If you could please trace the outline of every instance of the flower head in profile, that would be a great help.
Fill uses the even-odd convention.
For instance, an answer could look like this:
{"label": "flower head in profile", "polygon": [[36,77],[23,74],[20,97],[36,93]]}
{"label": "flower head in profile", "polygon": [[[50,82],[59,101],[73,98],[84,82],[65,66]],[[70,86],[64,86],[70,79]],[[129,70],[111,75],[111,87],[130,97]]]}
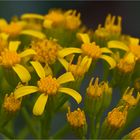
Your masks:
{"label": "flower head in profile", "polygon": [[78,53],[82,54],[84,58],[87,62],[88,64],[88,68],[89,68],[92,62],[93,61],[98,59],[102,59],[106,61],[110,65],[110,69],[114,68],[116,65],[116,63],[114,59],[105,53],[111,54],[112,52],[107,48],[101,48],[97,45],[96,44],[95,42],[90,42],[90,40],[88,34],[85,34],[79,33],[78,36],[83,42],[82,46],[80,47],[82,48],[66,48],[59,52],[59,56],[62,57],[64,57],[70,54],[74,53]]}
{"label": "flower head in profile", "polygon": [[44,112],[45,106],[47,102],[49,96],[54,96],[58,94],[60,92],[65,93],[73,97],[77,102],[78,103],[80,103],[82,98],[81,99],[81,95],[79,93],[72,89],[63,87],[62,84],[72,81],[74,81],[74,78],[70,72],[67,72],[62,75],[60,77],[56,78],[51,76],[53,75],[45,75],[45,72],[42,66],[39,62],[35,61],[32,61],[31,63],[37,73],[40,78],[40,80],[38,81],[36,86],[24,86],[17,89],[16,89],[14,93],[16,98],[20,98],[21,97],[35,92],[39,92],[41,94],[38,98],[34,106],[33,110],[33,114],[36,115],[40,115]]}
{"label": "flower head in profile", "polygon": [[1,53],[0,58],[0,65],[5,68],[7,69],[12,68],[16,73],[19,77],[23,83],[26,82],[28,82],[29,81],[31,77],[28,71],[25,67],[21,65],[22,58],[26,57],[27,56],[36,54],[36,52],[35,51],[31,49],[27,49],[20,53],[17,52],[17,50],[21,42],[19,41],[10,41],[9,43],[9,47],[4,49]]}
{"label": "flower head in profile", "polygon": [[9,36],[14,37],[20,34],[20,33],[23,29],[25,25],[25,22],[19,21],[9,23],[8,24],[6,20],[2,20],[1,18],[0,23],[0,25],[3,25],[1,26],[0,27],[0,32],[8,34]]}

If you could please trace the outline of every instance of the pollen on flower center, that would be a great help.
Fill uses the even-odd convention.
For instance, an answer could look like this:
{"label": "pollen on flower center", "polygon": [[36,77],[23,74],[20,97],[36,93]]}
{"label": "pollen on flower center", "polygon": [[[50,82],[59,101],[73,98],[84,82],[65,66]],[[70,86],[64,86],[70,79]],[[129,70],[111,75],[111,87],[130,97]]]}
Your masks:
{"label": "pollen on flower center", "polygon": [[41,80],[37,82],[39,83],[37,83],[39,88],[39,91],[46,94],[51,95],[56,95],[57,91],[59,87],[59,83],[57,82],[56,78],[53,78],[50,74],[49,76],[44,78],[40,79]]}
{"label": "pollen on flower center", "polygon": [[18,56],[17,52],[13,51],[10,51],[6,50],[2,52],[0,57],[0,61],[1,65],[3,65],[5,67],[11,67],[15,65],[16,64],[20,63],[21,59],[19,55]]}
{"label": "pollen on flower center", "polygon": [[52,40],[48,40],[47,39],[43,40],[40,40],[32,43],[32,49],[33,49],[35,50],[37,54],[35,55],[33,59],[39,61],[43,63],[47,63],[46,62],[50,64],[54,63],[57,57],[57,53],[60,46],[58,45],[56,41]]}
{"label": "pollen on flower center", "polygon": [[98,59],[101,55],[102,54],[101,50],[99,46],[94,43],[96,42],[92,42],[92,43],[83,44],[81,48],[83,52],[83,54],[84,54],[92,58],[93,59]]}

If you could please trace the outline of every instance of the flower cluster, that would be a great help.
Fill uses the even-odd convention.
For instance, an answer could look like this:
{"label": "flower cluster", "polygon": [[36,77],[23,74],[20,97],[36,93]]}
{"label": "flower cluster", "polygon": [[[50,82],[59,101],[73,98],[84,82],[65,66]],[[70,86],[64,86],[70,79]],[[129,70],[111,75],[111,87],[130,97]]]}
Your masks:
{"label": "flower cluster", "polygon": [[[30,13],[26,13],[18,17],[14,17],[9,23],[4,19],[0,18],[0,132],[4,137],[13,138],[19,138],[26,139],[28,135],[31,138],[68,138],[67,133],[74,132],[74,138],[91,139],[106,139],[119,138],[140,139],[140,130],[138,128],[129,133],[126,131],[140,114],[139,108],[140,104],[140,51],[139,38],[137,38],[123,34],[121,23],[122,19],[120,16],[116,17],[109,14],[106,19],[103,27],[100,23],[96,30],[89,29],[85,27],[81,20],[81,14],[74,10],[65,11],[60,9],[52,9],[45,15]],[[55,116],[59,117],[58,113],[65,116],[64,122],[66,123],[63,127],[59,126],[59,122],[56,121],[55,126],[59,127],[57,132],[52,134],[51,129],[53,122]],[[14,130],[15,126],[20,129],[19,134]],[[94,71],[100,71],[100,74],[95,74]],[[21,125],[17,125],[17,121],[21,121]]]}

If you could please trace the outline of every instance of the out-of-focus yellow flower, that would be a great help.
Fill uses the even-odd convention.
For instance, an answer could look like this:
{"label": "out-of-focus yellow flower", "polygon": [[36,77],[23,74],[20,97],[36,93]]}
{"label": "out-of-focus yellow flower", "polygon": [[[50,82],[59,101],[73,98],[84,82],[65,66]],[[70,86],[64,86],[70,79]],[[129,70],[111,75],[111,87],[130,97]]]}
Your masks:
{"label": "out-of-focus yellow flower", "polygon": [[49,27],[50,29],[51,26],[55,26],[54,27],[59,25],[63,25],[64,23],[65,18],[64,13],[59,9],[55,9],[57,10],[50,10],[49,12],[45,17],[44,23],[44,27],[48,28]]}
{"label": "out-of-focus yellow flower", "polygon": [[101,27],[101,24],[99,24],[97,30],[95,31],[95,35],[100,38],[103,39],[109,39],[107,38],[113,35],[113,36],[116,35],[114,36],[119,35],[121,34],[122,27],[121,24],[121,20],[122,20],[120,16],[117,17],[117,24],[115,24],[116,20],[115,22],[116,18],[116,16],[111,16],[111,14],[109,14],[106,18],[105,22],[104,27]]}
{"label": "out-of-focus yellow flower", "polygon": [[62,87],[62,84],[72,81],[74,81],[74,78],[70,72],[65,73],[56,79],[56,78],[51,76],[51,75],[46,76],[45,73],[45,72],[42,66],[39,62],[35,61],[37,62],[32,61],[34,62],[31,62],[32,65],[40,78],[41,79],[37,82],[37,86],[24,86],[15,90],[14,94],[16,98],[20,98],[21,97],[38,91],[38,92],[42,93],[41,94],[38,98],[34,106],[33,110],[33,114],[36,115],[40,115],[44,112],[45,106],[47,102],[49,96],[53,96],[57,94],[59,92],[65,93],[73,97],[77,102],[78,103],[80,103],[82,98],[80,94],[74,90],[69,88]]}
{"label": "out-of-focus yellow flower", "polygon": [[112,127],[112,128],[116,128],[117,129],[123,127],[126,121],[127,115],[127,110],[125,109],[121,109],[124,107],[122,106],[115,108],[110,112],[108,113],[107,120],[108,125]]}
{"label": "out-of-focus yellow flower", "polygon": [[10,36],[4,33],[0,33],[0,54],[1,56],[1,52],[8,46],[8,37]]}
{"label": "out-of-focus yellow flower", "polygon": [[81,24],[80,15],[80,14],[79,12],[76,16],[77,11],[76,13],[76,10],[69,10],[67,11],[66,11],[64,15],[65,17],[65,27],[71,30],[77,29]]}
{"label": "out-of-focus yellow flower", "polygon": [[14,93],[11,93],[8,97],[8,94],[6,94],[4,100],[3,107],[7,112],[14,113],[20,109],[21,103],[21,99],[16,99],[14,95]]}
{"label": "out-of-focus yellow flower", "polygon": [[89,68],[92,62],[93,61],[100,58],[105,60],[105,61],[109,63],[110,67],[110,69],[114,68],[116,65],[116,64],[115,60],[111,57],[105,54],[102,53],[107,53],[111,54],[112,52],[107,48],[100,48],[97,44],[96,46],[95,42],[90,43],[90,40],[88,35],[86,34],[79,33],[78,36],[83,42],[82,46],[80,47],[82,48],[66,48],[59,52],[59,56],[62,57],[64,57],[70,54],[75,53],[81,53],[84,57],[85,61],[87,61],[88,65],[87,67]]}
{"label": "out-of-focus yellow flower", "polygon": [[26,23],[22,21],[12,22],[8,24],[6,20],[5,19],[5,23],[4,20],[0,20],[0,26],[1,24],[0,28],[0,32],[5,33],[12,37],[19,35],[21,31],[22,31],[25,26]]}
{"label": "out-of-focus yellow flower", "polygon": [[44,20],[44,16],[39,14],[31,13],[26,13],[21,16],[21,20],[26,22],[27,23],[25,27],[25,29],[40,30],[42,29],[42,24]]}
{"label": "out-of-focus yellow flower", "polygon": [[22,58],[26,57],[27,56],[36,54],[36,52],[35,51],[31,49],[27,49],[24,51],[20,53],[17,53],[17,50],[21,42],[19,41],[10,41],[9,44],[9,48],[7,48],[3,51],[1,52],[0,59],[0,65],[3,66],[3,67],[8,69],[11,68],[15,71],[23,83],[24,82],[28,82],[31,78],[30,74],[29,73],[26,68],[21,65],[20,63]]}
{"label": "out-of-focus yellow flower", "polygon": [[118,70],[121,71],[121,72],[127,74],[125,73],[129,73],[132,72],[135,66],[135,61],[136,63],[135,57],[133,53],[130,52],[128,53],[121,59],[119,61],[117,65]]}
{"label": "out-of-focus yellow flower", "polygon": [[129,86],[124,93],[122,99],[124,101],[125,101],[129,108],[130,107],[137,105],[138,101],[139,103],[140,98],[140,94],[138,92],[136,99],[133,95],[132,97],[133,91],[135,89],[131,88],[130,90]]}

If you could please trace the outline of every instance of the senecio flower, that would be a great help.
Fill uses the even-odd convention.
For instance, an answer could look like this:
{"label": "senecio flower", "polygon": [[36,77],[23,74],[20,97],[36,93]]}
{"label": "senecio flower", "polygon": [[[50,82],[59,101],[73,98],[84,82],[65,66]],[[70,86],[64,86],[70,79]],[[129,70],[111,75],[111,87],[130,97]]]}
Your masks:
{"label": "senecio flower", "polygon": [[100,58],[105,60],[105,61],[109,63],[110,67],[110,69],[114,68],[116,65],[116,64],[115,60],[111,57],[105,54],[102,53],[107,53],[111,54],[112,53],[109,49],[105,48],[100,48],[97,44],[96,46],[95,42],[90,43],[89,37],[88,34],[85,34],[79,33],[78,36],[83,42],[83,43],[81,47],[82,48],[66,48],[59,52],[59,56],[62,57],[64,57],[70,54],[75,53],[79,53],[83,55],[84,56],[83,60],[84,58],[86,62],[87,60],[88,62],[87,61],[88,65],[87,67],[89,68],[92,62],[92,61],[96,60]]}
{"label": "senecio flower", "polygon": [[22,60],[22,58],[26,57],[27,56],[36,54],[36,52],[35,51],[31,49],[27,49],[20,53],[17,52],[17,50],[21,42],[19,41],[10,41],[9,43],[9,47],[4,49],[5,50],[1,52],[0,59],[0,65],[5,68],[7,69],[12,68],[17,74],[23,83],[28,82],[31,78],[30,74],[26,68],[20,64]]}
{"label": "senecio flower", "polygon": [[45,75],[45,72],[42,66],[39,62],[35,61],[36,62],[32,61],[31,63],[37,73],[40,78],[41,79],[37,82],[37,86],[24,86],[19,88],[15,90],[14,94],[17,99],[21,97],[38,91],[38,92],[42,93],[41,94],[38,98],[34,106],[33,110],[33,114],[36,115],[40,115],[44,112],[45,106],[47,102],[49,96],[55,96],[59,92],[65,93],[73,97],[77,102],[78,103],[80,103],[82,98],[81,99],[81,95],[79,93],[72,89],[63,87],[61,85],[68,82],[73,81],[74,81],[74,78],[70,72],[65,73],[56,79],[55,77],[52,77],[52,75]]}

